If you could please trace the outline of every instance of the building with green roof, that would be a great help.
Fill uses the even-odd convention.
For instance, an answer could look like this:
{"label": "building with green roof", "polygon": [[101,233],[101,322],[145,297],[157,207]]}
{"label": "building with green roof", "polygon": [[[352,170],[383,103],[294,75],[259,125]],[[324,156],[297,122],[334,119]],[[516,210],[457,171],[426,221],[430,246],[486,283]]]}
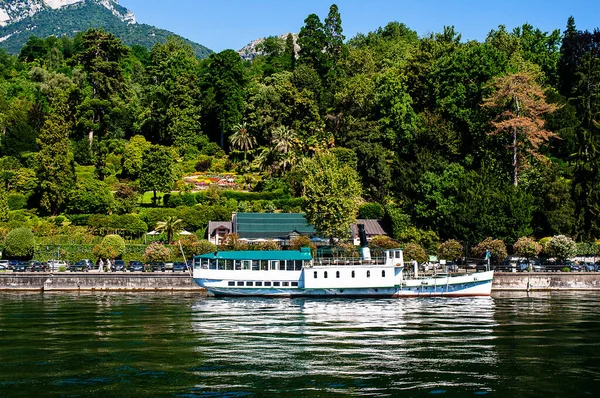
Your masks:
{"label": "building with green roof", "polygon": [[307,222],[304,214],[296,213],[234,213],[232,219],[232,228],[234,233],[238,234],[241,239],[252,240],[258,240],[258,239],[287,241],[296,237],[302,235],[312,238],[316,236],[317,232],[314,227]]}

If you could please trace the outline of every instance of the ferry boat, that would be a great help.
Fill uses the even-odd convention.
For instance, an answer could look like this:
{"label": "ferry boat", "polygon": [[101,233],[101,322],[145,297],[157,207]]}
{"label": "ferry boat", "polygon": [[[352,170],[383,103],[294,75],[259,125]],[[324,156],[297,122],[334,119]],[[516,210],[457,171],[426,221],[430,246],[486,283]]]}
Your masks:
{"label": "ferry boat", "polygon": [[194,261],[193,278],[198,285],[205,288],[210,295],[221,296],[311,297],[386,297],[391,298],[414,297],[431,297],[490,296],[493,277],[493,271],[489,271],[452,275],[448,273],[425,277],[419,277],[417,265],[412,271],[405,268],[402,249],[385,250],[381,258],[371,258],[368,248],[363,247],[363,258],[313,258],[310,249],[270,251],[224,251],[195,256]]}

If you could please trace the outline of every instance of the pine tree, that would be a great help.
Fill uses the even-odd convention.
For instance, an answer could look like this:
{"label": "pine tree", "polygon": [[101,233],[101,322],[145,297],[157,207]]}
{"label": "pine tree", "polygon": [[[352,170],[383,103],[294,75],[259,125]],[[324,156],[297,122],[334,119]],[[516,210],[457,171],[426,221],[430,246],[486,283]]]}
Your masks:
{"label": "pine tree", "polygon": [[294,70],[296,65],[296,55],[294,38],[292,33],[288,33],[286,40],[286,43],[284,53],[287,59],[289,60],[290,70]]}
{"label": "pine tree", "polygon": [[310,14],[304,21],[305,25],[301,29],[298,36],[298,43],[300,47],[299,56],[299,62],[313,67],[319,74],[322,78],[327,73],[326,56],[323,51],[326,46],[326,36],[323,25],[319,18],[316,14]]}
{"label": "pine tree", "polygon": [[329,14],[325,20],[324,28],[325,34],[325,53],[327,54],[328,74],[333,75],[337,75],[338,63],[344,51],[344,41],[345,37],[342,33],[343,31],[341,17],[337,5],[333,4],[330,8]]}
{"label": "pine tree", "polygon": [[68,136],[71,124],[68,120],[69,112],[66,99],[64,95],[55,97],[52,110],[41,131],[38,141],[40,149],[36,156],[36,176],[39,182],[40,207],[52,215],[57,215],[64,206],[76,181],[73,156],[69,149],[69,143]]}

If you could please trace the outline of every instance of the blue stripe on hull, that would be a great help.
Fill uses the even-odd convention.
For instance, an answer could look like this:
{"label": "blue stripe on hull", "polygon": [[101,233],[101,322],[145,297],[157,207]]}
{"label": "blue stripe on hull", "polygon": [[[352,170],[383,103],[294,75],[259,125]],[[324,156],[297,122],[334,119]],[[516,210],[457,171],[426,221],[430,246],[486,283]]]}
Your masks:
{"label": "blue stripe on hull", "polygon": [[[210,287],[206,285],[207,280],[203,279],[195,279],[196,283],[215,296],[253,296],[276,297],[387,297],[442,297],[446,296],[450,297],[469,296],[490,296],[492,280],[466,283],[453,285],[423,286],[410,289],[405,287],[401,289],[397,287],[373,288],[320,289],[284,288],[250,288],[222,287]],[[476,287],[483,287],[483,285],[490,285],[483,289],[484,293],[472,293],[468,291]]]}

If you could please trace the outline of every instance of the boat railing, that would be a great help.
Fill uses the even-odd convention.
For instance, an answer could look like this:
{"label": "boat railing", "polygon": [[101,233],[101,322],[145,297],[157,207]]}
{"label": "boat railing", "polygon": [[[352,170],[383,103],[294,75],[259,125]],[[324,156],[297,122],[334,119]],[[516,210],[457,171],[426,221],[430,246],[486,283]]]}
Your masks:
{"label": "boat railing", "polygon": [[313,259],[313,266],[350,266],[373,265],[385,265],[386,263],[385,258],[374,258],[367,260],[357,257],[353,257],[349,258],[317,258]]}

